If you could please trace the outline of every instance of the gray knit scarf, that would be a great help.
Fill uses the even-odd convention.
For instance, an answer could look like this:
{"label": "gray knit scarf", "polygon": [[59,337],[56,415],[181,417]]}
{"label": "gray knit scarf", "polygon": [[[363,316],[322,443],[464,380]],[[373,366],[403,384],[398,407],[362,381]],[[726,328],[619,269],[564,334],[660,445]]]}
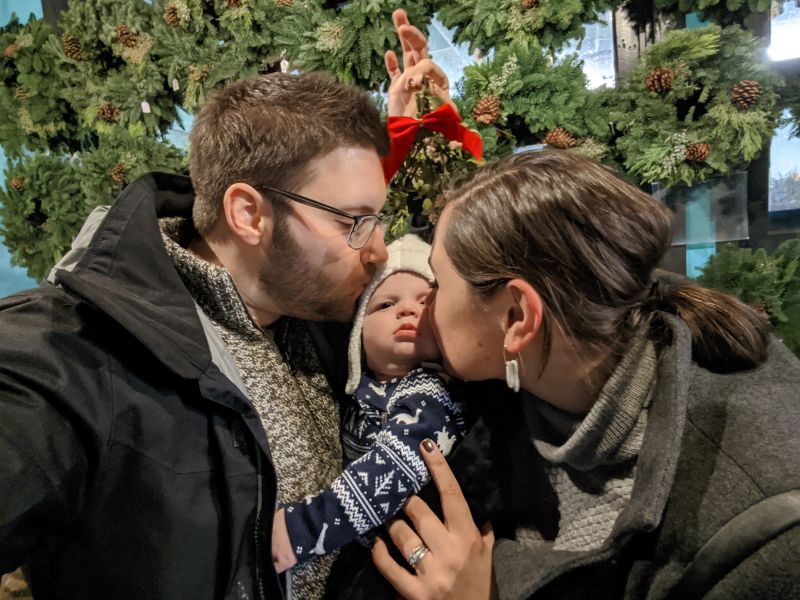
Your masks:
{"label": "gray knit scarf", "polygon": [[[268,439],[277,476],[279,503],[298,500],[327,488],[343,468],[339,431],[339,410],[322,370],[309,332],[301,321],[293,319],[283,320],[276,330],[263,329],[256,324],[243,302],[228,271],[201,259],[183,248],[196,233],[187,219],[171,218],[159,220],[167,251],[189,292],[211,321],[236,362],[250,399],[260,418]],[[306,600],[321,598],[336,554],[332,553],[301,565],[291,570],[291,588],[293,596]]]}
{"label": "gray knit scarf", "polygon": [[[636,332],[623,357],[604,386],[591,410],[583,418],[570,415],[537,398],[524,404],[534,444],[540,454],[548,463],[547,472],[558,499],[560,515],[558,533],[553,544],[553,550],[587,551],[599,548],[608,537],[618,516],[630,500],[636,469],[636,459],[642,445],[650,399],[656,383],[657,356],[654,344],[647,336],[649,326],[643,323]],[[538,532],[518,531],[518,539],[535,543],[543,541]]]}

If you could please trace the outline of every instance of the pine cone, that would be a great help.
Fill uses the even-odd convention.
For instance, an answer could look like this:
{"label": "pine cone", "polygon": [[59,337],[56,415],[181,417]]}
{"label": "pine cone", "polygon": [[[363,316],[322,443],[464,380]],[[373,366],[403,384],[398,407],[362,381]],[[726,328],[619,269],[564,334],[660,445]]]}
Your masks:
{"label": "pine cone", "polygon": [[536,8],[540,2],[537,0],[521,0],[521,8],[523,12]]}
{"label": "pine cone", "polygon": [[123,24],[116,25],[116,38],[119,43],[129,48],[136,48],[139,43],[139,35],[131,30],[127,25]]}
{"label": "pine cone", "polygon": [[16,54],[18,48],[17,44],[13,43],[4,48],[3,55],[6,58],[14,58]]}
{"label": "pine cone", "polygon": [[25,181],[25,178],[20,176],[14,176],[10,182],[10,187],[13,189],[18,191],[23,189]]}
{"label": "pine cone", "polygon": [[755,105],[762,93],[761,85],[757,81],[749,80],[743,80],[732,88],[730,96],[732,102],[739,110],[745,110]]}
{"label": "pine cone", "polygon": [[671,90],[675,75],[674,71],[668,68],[659,67],[651,71],[646,78],[646,85],[649,91],[657,93],[665,93]]}
{"label": "pine cone", "polygon": [[121,109],[112,102],[106,102],[97,110],[97,117],[101,120],[107,123],[114,123],[118,121]]}
{"label": "pine cone", "polygon": [[127,176],[127,169],[124,163],[120,162],[120,163],[115,164],[110,173],[110,178],[117,183],[125,183]]}
{"label": "pine cone", "polygon": [[170,4],[165,10],[163,17],[165,22],[171,27],[176,27],[180,25],[180,15],[178,9],[174,4]]}
{"label": "pine cone", "polygon": [[577,142],[576,138],[563,128],[559,127],[548,132],[544,139],[544,143],[552,147],[560,149],[568,149],[576,146]]}
{"label": "pine cone", "polygon": [[701,163],[706,161],[711,150],[711,145],[707,143],[696,143],[688,146],[685,153],[685,160],[689,162]]}
{"label": "pine cone", "polygon": [[199,66],[191,64],[188,66],[189,72],[188,78],[190,82],[201,83],[207,79],[209,72],[209,65]]}
{"label": "pine cone", "polygon": [[62,33],[62,45],[66,54],[70,59],[78,61],[83,59],[81,51],[79,39],[66,32]]}
{"label": "pine cone", "polygon": [[276,4],[279,6],[287,8],[291,7],[293,4],[293,0],[276,0]]}
{"label": "pine cone", "polygon": [[478,101],[473,109],[472,114],[473,118],[479,123],[488,125],[496,122],[500,115],[501,104],[498,96],[493,95],[485,97]]}
{"label": "pine cone", "polygon": [[28,97],[28,93],[26,89],[20,86],[15,88],[15,96],[18,100],[23,101],[27,99]]}

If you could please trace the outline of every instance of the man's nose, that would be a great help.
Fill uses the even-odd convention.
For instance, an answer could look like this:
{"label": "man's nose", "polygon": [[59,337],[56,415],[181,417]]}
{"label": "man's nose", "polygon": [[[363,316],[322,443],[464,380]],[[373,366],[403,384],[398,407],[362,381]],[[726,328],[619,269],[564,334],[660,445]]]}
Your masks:
{"label": "man's nose", "polygon": [[379,266],[383,265],[388,259],[388,254],[384,240],[383,233],[380,227],[376,227],[371,236],[368,242],[361,250],[361,261],[363,265],[372,264]]}

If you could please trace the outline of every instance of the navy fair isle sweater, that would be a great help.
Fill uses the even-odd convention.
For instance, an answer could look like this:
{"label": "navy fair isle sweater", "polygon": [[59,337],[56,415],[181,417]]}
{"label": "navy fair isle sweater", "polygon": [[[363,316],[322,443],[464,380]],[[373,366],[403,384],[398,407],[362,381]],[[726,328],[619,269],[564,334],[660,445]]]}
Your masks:
{"label": "navy fair isle sweater", "polygon": [[442,378],[433,369],[417,368],[405,376],[380,383],[365,373],[343,416],[342,443],[348,466],[329,488],[316,495],[285,505],[286,524],[298,563],[332,551],[356,539],[386,522],[399,511],[408,497],[415,493],[431,478],[420,454],[419,445],[426,437],[434,440],[445,456],[464,435],[464,423],[460,407],[450,396]]}

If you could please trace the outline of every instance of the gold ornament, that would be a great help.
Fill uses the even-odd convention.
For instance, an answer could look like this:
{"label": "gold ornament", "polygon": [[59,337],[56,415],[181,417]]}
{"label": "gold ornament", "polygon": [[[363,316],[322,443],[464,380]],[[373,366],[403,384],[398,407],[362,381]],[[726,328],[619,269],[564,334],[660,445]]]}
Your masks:
{"label": "gold ornament", "polygon": [[97,110],[97,117],[101,120],[107,123],[114,123],[118,121],[121,109],[112,102],[106,102]]}
{"label": "gold ornament", "polygon": [[577,145],[577,141],[575,137],[563,128],[559,127],[548,132],[544,139],[544,143],[552,147],[560,149],[566,149],[575,147]]}
{"label": "gold ornament", "polygon": [[20,176],[14,176],[10,182],[10,187],[15,190],[19,191],[23,189],[25,181],[25,178]]}
{"label": "gold ornament", "polygon": [[688,146],[685,153],[685,160],[689,162],[702,163],[706,161],[711,151],[711,145],[707,143],[696,143]]}
{"label": "gold ornament", "polygon": [[732,88],[730,97],[732,102],[738,109],[743,110],[749,109],[756,104],[762,93],[761,85],[757,81],[749,80],[743,80]]}
{"label": "gold ornament", "polygon": [[62,33],[62,45],[67,56],[71,59],[77,61],[82,60],[83,57],[81,51],[79,39],[71,35],[67,32]]}
{"label": "gold ornament", "polygon": [[488,125],[496,122],[500,115],[501,105],[499,97],[495,95],[485,97],[478,101],[473,109],[472,114],[473,118],[479,123]]}
{"label": "gold ornament", "polygon": [[661,67],[657,67],[650,72],[645,80],[648,90],[655,93],[665,93],[671,90],[675,75],[674,71],[668,68]]}

